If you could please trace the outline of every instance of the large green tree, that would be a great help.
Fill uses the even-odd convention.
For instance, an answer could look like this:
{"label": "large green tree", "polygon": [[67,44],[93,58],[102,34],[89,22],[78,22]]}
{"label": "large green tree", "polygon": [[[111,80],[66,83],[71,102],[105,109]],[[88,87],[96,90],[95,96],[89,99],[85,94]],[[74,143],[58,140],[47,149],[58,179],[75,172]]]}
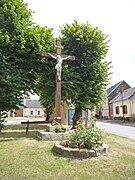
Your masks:
{"label": "large green tree", "polygon": [[53,42],[53,38],[52,29],[45,27],[43,28],[38,25],[34,24],[32,20],[32,12],[28,9],[26,4],[21,0],[1,0],[0,3],[0,78],[1,76],[0,83],[0,111],[7,111],[16,108],[16,105],[19,104],[24,94],[31,91],[35,91],[35,85],[37,82],[37,74],[41,69],[42,65],[42,61],[39,60],[38,53],[43,50],[49,49]]}
{"label": "large green tree", "polygon": [[75,113],[73,119],[75,127],[76,122],[80,116],[82,110],[93,109],[96,105],[97,107],[102,100],[105,93],[106,86],[108,82],[109,78],[109,69],[110,63],[104,60],[108,51],[108,43],[107,36],[102,33],[98,28],[93,28],[88,22],[86,23],[80,24],[75,20],[72,25],[66,24],[61,28],[61,39],[65,55],[66,54],[71,54],[75,56],[76,60],[67,64],[63,65],[63,85],[62,89],[65,98],[70,99],[72,104],[75,106]]}

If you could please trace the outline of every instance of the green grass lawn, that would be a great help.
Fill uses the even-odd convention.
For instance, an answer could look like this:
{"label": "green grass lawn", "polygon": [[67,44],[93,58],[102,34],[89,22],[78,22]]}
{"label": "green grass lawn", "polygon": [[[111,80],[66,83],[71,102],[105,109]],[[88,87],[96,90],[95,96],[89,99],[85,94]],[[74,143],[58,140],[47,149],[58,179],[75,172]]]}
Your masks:
{"label": "green grass lawn", "polygon": [[25,133],[25,126],[8,126],[3,130],[4,134],[0,135],[0,180],[47,180],[97,180],[135,180],[135,141],[130,139],[108,134],[105,139],[105,143],[109,144],[109,153],[101,157],[83,160],[77,160],[67,159],[56,154],[51,150],[53,146],[54,142],[40,141],[35,137],[37,129],[43,129],[43,126],[36,126],[37,127],[31,126],[28,136]]}

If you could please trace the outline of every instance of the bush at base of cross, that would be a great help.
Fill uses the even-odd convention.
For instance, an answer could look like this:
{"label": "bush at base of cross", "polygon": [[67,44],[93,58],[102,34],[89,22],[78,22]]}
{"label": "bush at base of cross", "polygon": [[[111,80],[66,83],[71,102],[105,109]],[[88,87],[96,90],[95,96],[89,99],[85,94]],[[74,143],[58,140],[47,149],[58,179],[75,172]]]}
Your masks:
{"label": "bush at base of cross", "polygon": [[69,133],[68,141],[65,142],[65,146],[73,147],[86,148],[91,149],[102,145],[103,144],[103,140],[104,136],[103,130],[102,130],[96,126],[94,121],[92,119],[87,126],[82,123],[78,123],[77,128],[71,131],[70,135]]}

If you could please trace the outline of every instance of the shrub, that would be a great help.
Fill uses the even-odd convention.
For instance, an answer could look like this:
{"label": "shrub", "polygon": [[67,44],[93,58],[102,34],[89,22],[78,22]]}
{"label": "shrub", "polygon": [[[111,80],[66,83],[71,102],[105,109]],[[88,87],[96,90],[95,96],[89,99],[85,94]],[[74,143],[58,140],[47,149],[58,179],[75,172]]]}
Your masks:
{"label": "shrub", "polygon": [[109,120],[109,117],[107,116],[103,116],[104,121],[105,120]]}
{"label": "shrub", "polygon": [[95,125],[95,122],[91,120],[88,126],[83,126],[83,124],[81,123],[78,124],[77,129],[73,130],[69,136],[68,139],[68,143],[70,147],[88,148],[90,149],[96,146],[102,145],[103,143],[103,131]]}
{"label": "shrub", "polygon": [[126,117],[118,116],[113,118],[115,119],[113,120],[122,120],[129,121],[130,117]]}

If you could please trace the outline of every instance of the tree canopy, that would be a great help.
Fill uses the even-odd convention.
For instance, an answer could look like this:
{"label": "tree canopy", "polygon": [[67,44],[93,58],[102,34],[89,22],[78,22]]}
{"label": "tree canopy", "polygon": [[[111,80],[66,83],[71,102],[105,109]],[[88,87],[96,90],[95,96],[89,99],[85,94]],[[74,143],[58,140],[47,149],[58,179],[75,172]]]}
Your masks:
{"label": "tree canopy", "polygon": [[35,86],[37,82],[37,74],[40,70],[42,66],[42,61],[39,60],[38,53],[43,50],[49,49],[52,45],[54,41],[53,37],[52,28],[42,27],[38,25],[33,23],[32,16],[32,12],[28,9],[26,4],[21,0],[1,0],[0,3],[0,78],[1,76],[0,85],[0,110],[5,111],[16,108],[16,106],[21,100],[24,94],[31,91],[35,91]]}
{"label": "tree canopy", "polygon": [[61,28],[61,39],[65,55],[66,54],[71,54],[77,57],[75,61],[66,65],[66,71],[63,70],[63,92],[66,88],[65,96],[65,97],[71,100],[71,102],[75,107],[74,122],[80,115],[82,110],[89,109],[93,109],[95,105],[97,107],[102,100],[105,93],[106,86],[108,82],[109,78],[109,68],[110,62],[105,61],[105,58],[108,51],[108,43],[107,36],[102,33],[98,28],[93,28],[88,22],[80,24],[75,20],[72,25],[66,24]]}

